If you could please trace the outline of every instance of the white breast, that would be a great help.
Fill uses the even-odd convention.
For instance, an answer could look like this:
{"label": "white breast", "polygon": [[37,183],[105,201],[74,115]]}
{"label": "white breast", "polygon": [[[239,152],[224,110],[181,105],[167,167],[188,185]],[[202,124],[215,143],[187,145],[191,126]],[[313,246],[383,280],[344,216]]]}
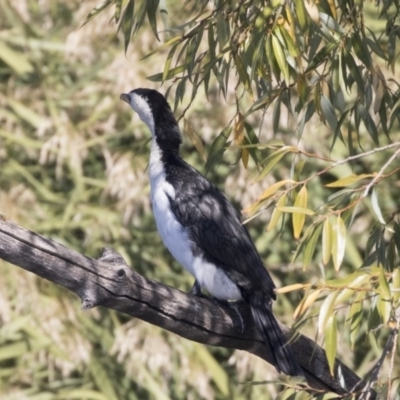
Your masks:
{"label": "white breast", "polygon": [[155,140],[152,141],[149,170],[151,189],[151,196],[153,211],[158,231],[165,245],[169,250],[175,259],[189,272],[195,277],[202,288],[206,288],[210,294],[219,299],[228,300],[238,300],[242,298],[238,287],[227,276],[223,271],[212,264],[207,262],[202,257],[194,257],[191,248],[191,242],[187,233],[177,220],[170,207],[169,198],[175,199],[175,191],[172,185],[166,181],[165,173],[161,159],[161,155],[160,150]]}
{"label": "white breast", "polygon": [[170,207],[168,196],[175,199],[175,191],[172,185],[166,181],[165,172],[162,164],[160,150],[154,139],[152,142],[149,167],[149,171],[151,190],[151,198],[153,211],[158,231],[165,245],[180,264],[193,275],[195,275],[193,267],[193,255],[191,250],[190,241],[187,234],[184,229],[176,219]]}

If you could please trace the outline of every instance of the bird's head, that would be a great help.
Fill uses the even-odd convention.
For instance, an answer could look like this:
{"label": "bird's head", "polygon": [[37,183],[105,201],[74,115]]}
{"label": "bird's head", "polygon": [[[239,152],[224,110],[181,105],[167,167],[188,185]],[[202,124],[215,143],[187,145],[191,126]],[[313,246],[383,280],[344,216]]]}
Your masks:
{"label": "bird's head", "polygon": [[123,93],[120,95],[120,99],[128,103],[134,111],[138,114],[140,118],[149,128],[154,139],[165,148],[169,147],[174,148],[179,148],[181,140],[179,128],[172,111],[164,96],[155,90],[143,88],[139,88],[133,90],[128,93]]}

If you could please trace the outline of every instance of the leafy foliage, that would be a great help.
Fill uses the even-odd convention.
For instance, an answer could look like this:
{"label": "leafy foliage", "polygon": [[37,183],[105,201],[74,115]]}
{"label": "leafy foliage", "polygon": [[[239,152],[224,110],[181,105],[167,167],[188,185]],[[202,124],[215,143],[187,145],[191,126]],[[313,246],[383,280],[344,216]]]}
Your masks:
{"label": "leafy foliage", "polygon": [[[0,11],[8,17],[0,21],[0,121],[0,213],[93,256],[106,243],[122,253],[133,266],[176,288],[191,281],[174,263],[171,268],[154,229],[148,202],[141,194],[146,190],[146,137],[136,130],[132,141],[132,120],[117,107],[116,100],[128,83],[157,87],[163,83],[177,113],[183,120],[183,130],[199,154],[189,152],[186,157],[217,182],[227,181],[226,189],[245,209],[255,242],[282,292],[273,311],[290,321],[293,313],[296,327],[324,342],[331,368],[337,355],[364,377],[385,349],[390,355],[379,376],[367,376],[384,397],[392,398],[398,389],[399,365],[400,240],[398,162],[400,152],[398,63],[399,3],[386,0],[375,2],[282,0],[195,1],[177,2],[114,0],[69,3],[24,1],[18,3],[0,2]],[[309,396],[292,381],[272,385],[238,385],[236,381],[258,381],[276,375],[249,356],[196,346],[106,310],[83,316],[67,294],[1,264],[0,335],[1,390],[6,398],[45,396],[88,398],[267,398],[298,399]],[[214,98],[218,92],[227,101],[224,107]],[[210,134],[206,128],[210,125],[218,134]],[[320,398],[332,398],[330,393],[321,393]]]}

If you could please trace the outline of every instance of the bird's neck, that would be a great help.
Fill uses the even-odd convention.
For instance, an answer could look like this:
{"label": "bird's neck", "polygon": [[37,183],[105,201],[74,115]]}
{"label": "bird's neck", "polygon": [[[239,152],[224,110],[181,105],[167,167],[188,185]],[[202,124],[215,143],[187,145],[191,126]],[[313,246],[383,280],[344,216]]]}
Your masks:
{"label": "bird's neck", "polygon": [[152,131],[152,140],[150,157],[149,168],[150,179],[152,184],[158,182],[158,179],[165,174],[166,166],[170,163],[180,159],[179,152],[180,145],[182,140],[180,130],[171,110],[167,110],[164,112],[155,114],[153,127],[149,126]]}
{"label": "bird's neck", "polygon": [[166,169],[166,165],[177,162],[180,158],[179,152],[180,142],[180,134],[178,130],[179,140],[171,138],[171,136],[163,138],[163,139],[158,136],[153,137],[151,144],[150,158],[149,163],[149,174],[152,187],[165,175]]}

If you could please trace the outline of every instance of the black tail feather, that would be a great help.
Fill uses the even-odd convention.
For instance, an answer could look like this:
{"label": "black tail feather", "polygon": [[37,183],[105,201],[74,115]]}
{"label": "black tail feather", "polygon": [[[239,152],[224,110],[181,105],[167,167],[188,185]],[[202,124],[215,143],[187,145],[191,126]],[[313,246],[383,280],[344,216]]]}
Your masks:
{"label": "black tail feather", "polygon": [[302,369],[295,359],[294,355],[277,321],[274,316],[270,307],[266,302],[255,296],[250,296],[249,300],[252,312],[253,318],[257,327],[264,338],[265,343],[269,346],[271,353],[275,360],[275,366],[277,370],[291,376],[304,376],[304,373]]}

